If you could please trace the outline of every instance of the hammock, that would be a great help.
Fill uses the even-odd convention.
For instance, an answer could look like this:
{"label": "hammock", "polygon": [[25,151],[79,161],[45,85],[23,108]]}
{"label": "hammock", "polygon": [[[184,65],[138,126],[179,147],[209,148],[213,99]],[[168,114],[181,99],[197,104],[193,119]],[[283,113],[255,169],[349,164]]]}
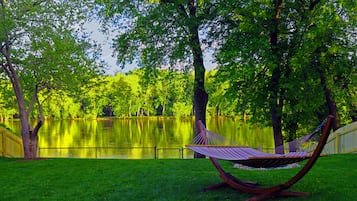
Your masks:
{"label": "hammock", "polygon": [[305,152],[292,152],[285,154],[275,154],[265,153],[249,147],[233,146],[226,146],[204,145],[187,145],[188,148],[198,153],[211,157],[220,159],[227,160],[250,167],[259,168],[268,168],[279,167],[294,163],[299,162],[308,158],[311,158],[311,153]]}
{"label": "hammock", "polygon": [[[239,191],[257,195],[247,200],[253,201],[268,199],[274,197],[299,196],[307,197],[310,193],[302,192],[286,191],[294,184],[304,177],[313,166],[319,157],[327,141],[331,128],[331,123],[334,117],[330,114],[325,121],[321,124],[322,134],[318,143],[313,153],[308,155],[303,152],[298,152],[287,154],[267,154],[248,147],[230,146],[204,145],[188,145],[187,147],[204,155],[208,155],[212,163],[218,172],[223,182],[218,184],[212,185],[204,188],[204,190],[210,190],[220,188],[225,186],[229,186]],[[232,161],[250,161],[254,161],[258,164],[263,163],[267,160],[270,165],[272,161],[291,160],[295,158],[302,160],[308,158],[308,160],[304,166],[291,178],[283,184],[274,185],[270,187],[260,187],[257,182],[245,181],[241,180],[227,172],[221,167],[216,158],[220,158]],[[200,144],[207,144],[209,140],[205,135],[212,135],[212,133],[208,133],[201,121],[197,126],[201,137],[203,137],[198,139],[203,143]],[[276,162],[280,164],[282,162]]]}
{"label": "hammock", "polygon": [[[218,143],[224,141],[223,137],[219,135],[207,130],[201,121],[198,121],[199,134],[195,137],[193,145],[185,145],[190,149],[195,152],[207,156],[219,159],[227,160],[246,166],[256,168],[272,168],[284,166],[290,164],[299,162],[306,159],[311,158],[312,154],[308,152],[297,152],[297,144],[308,141],[317,134],[325,123],[324,121],[311,133],[296,140],[289,142],[289,150],[293,151],[286,154],[279,154],[267,153],[245,146],[230,146],[210,145],[213,144],[217,144],[216,140],[218,140]],[[285,146],[280,146],[279,149],[283,150]]]}

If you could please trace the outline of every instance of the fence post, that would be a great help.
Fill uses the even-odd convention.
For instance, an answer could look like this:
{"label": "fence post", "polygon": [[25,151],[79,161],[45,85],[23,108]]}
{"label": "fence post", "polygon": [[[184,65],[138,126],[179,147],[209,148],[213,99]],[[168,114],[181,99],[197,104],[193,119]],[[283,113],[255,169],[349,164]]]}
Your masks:
{"label": "fence post", "polygon": [[6,143],[7,137],[7,133],[3,131],[2,134],[2,148],[3,156],[6,157],[7,153]]}
{"label": "fence post", "polygon": [[340,136],[338,132],[336,132],[335,135],[335,153],[338,153],[336,154],[340,153]]}
{"label": "fence post", "polygon": [[[343,136],[344,135],[347,133],[342,133],[344,134],[341,134],[337,137],[339,137],[338,143],[339,141],[339,153],[343,153],[343,144],[343,140],[341,140]],[[345,149],[344,149],[345,152],[347,150]]]}
{"label": "fence post", "polygon": [[154,150],[154,159],[155,159],[159,158],[157,156],[157,147],[155,145]]}
{"label": "fence post", "polygon": [[2,131],[0,131],[1,136],[1,140],[2,144],[0,145],[2,145],[2,149],[0,151],[2,152],[0,152],[2,156],[5,156],[4,153],[5,155],[4,150],[4,132]]}

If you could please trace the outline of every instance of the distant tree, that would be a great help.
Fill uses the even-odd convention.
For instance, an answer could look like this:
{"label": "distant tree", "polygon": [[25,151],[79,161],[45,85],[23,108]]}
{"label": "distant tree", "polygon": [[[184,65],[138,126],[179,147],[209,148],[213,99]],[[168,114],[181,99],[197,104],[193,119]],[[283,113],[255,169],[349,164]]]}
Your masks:
{"label": "distant tree", "polygon": [[[42,104],[43,110],[43,115],[45,118],[64,119],[68,119],[81,117],[81,107],[80,96],[73,95],[71,92],[64,89],[54,89],[48,90],[44,89],[39,95],[39,99]],[[38,111],[34,110],[36,111],[31,112],[33,117],[39,117]]]}
{"label": "distant tree", "polygon": [[[132,89],[129,83],[125,80],[125,76],[122,74],[117,73],[113,81],[111,84],[108,88],[112,89],[110,95],[113,107],[113,111],[115,115],[116,116],[120,117],[121,116],[128,116],[129,115],[130,107],[132,105],[129,104],[132,96]],[[134,82],[133,85],[135,86]]]}
{"label": "distant tree", "polygon": [[133,115],[136,115],[140,109],[140,98],[139,100],[140,87],[139,83],[140,77],[136,74],[132,72],[129,72],[125,77],[125,81],[130,84],[131,91],[130,92],[130,98],[128,103],[128,109],[127,113],[129,117]]}
{"label": "distant tree", "polygon": [[110,97],[105,96],[108,95],[107,85],[110,81],[111,77],[107,76],[99,76],[90,81],[96,84],[93,85],[85,86],[80,90],[84,93],[80,93],[81,107],[82,115],[84,118],[88,118],[90,119],[99,117],[104,115],[104,108],[108,106],[110,106]]}
{"label": "distant tree", "polygon": [[[31,0],[8,1],[0,0],[0,33],[1,73],[6,75],[11,82],[16,99],[21,125],[21,132],[24,148],[24,159],[32,159],[36,158],[38,146],[38,132],[43,123],[43,118],[42,103],[39,98],[39,93],[45,89],[75,89],[95,74],[97,65],[92,65],[92,61],[88,59],[89,51],[85,51],[90,48],[89,43],[84,42],[84,38],[77,34],[81,24],[86,16],[85,8],[88,6],[88,2],[84,3],[81,1],[53,1]],[[31,126],[29,118],[31,113],[36,105],[39,114],[38,121],[35,126]]]}
{"label": "distant tree", "polygon": [[226,90],[229,86],[229,81],[225,80],[223,81],[219,81],[219,77],[217,76],[216,75],[218,71],[219,70],[211,70],[213,71],[208,71],[206,77],[206,85],[207,91],[210,95],[210,98],[208,104],[208,113],[212,116],[219,116],[226,115],[231,116],[235,116],[240,113],[235,111],[236,107],[236,103],[233,98],[228,97],[225,93]]}

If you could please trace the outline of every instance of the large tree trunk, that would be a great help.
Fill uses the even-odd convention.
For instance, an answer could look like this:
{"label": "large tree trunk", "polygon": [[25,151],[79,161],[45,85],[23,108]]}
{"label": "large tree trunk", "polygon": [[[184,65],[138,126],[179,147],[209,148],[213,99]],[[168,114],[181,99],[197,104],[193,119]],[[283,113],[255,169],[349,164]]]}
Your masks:
{"label": "large tree trunk", "polygon": [[29,121],[29,115],[26,109],[25,103],[19,80],[18,79],[16,75],[14,80],[18,80],[19,81],[13,83],[14,89],[16,96],[20,115],[21,131],[22,138],[24,149],[24,159],[34,159],[37,157],[38,143],[38,129],[41,127],[42,123],[42,119],[40,120],[38,126],[37,124],[36,129],[32,129],[32,128]]}
{"label": "large tree trunk", "polygon": [[42,124],[42,116],[40,119],[39,123],[33,131],[29,121],[29,111],[27,111],[24,97],[21,86],[20,80],[14,67],[11,61],[10,54],[10,49],[8,48],[6,49],[2,49],[1,52],[6,59],[6,66],[3,67],[12,84],[16,99],[17,100],[18,110],[20,116],[21,132],[23,144],[24,152],[24,159],[34,159],[37,157],[38,141],[38,137],[37,133]]}
{"label": "large tree trunk", "polygon": [[[189,26],[190,42],[193,56],[194,60],[193,64],[195,72],[194,87],[194,98],[195,120],[196,122],[200,120],[206,125],[206,110],[208,99],[208,95],[205,90],[204,84],[205,76],[205,69],[203,61],[203,54],[201,49],[198,30],[199,28],[198,20],[196,17],[196,7],[194,1],[190,0],[187,5],[189,9]],[[195,158],[201,158],[206,156],[196,153],[194,155]],[[197,131],[194,133],[197,134]]]}
{"label": "large tree trunk", "polygon": [[35,159],[37,158],[38,144],[38,134],[32,130],[28,129],[27,131],[22,131],[26,133],[22,133],[22,137],[24,149],[24,159],[28,160]]}
{"label": "large tree trunk", "polygon": [[[284,153],[284,149],[281,148],[283,144],[282,128],[281,124],[282,120],[282,101],[281,97],[280,99],[278,97],[278,90],[279,86],[278,79],[280,77],[280,73],[275,71],[274,72],[272,76],[272,79],[270,87],[270,95],[269,99],[271,118],[274,138],[275,152],[280,154]],[[278,99],[281,100],[279,102]],[[280,147],[279,149],[277,148]]]}
{"label": "large tree trunk", "polygon": [[280,56],[278,44],[279,23],[281,6],[282,6],[282,0],[274,1],[275,7],[275,12],[273,18],[273,30],[270,35],[270,40],[272,53],[275,59],[276,66],[273,71],[272,74],[270,86],[269,100],[271,117],[274,136],[275,152],[277,153],[281,153],[285,150],[281,149],[276,149],[282,145],[283,145],[282,129],[281,123],[282,117],[282,106],[283,102],[282,98],[282,94],[279,94],[280,89],[279,88],[279,81],[281,74]]}

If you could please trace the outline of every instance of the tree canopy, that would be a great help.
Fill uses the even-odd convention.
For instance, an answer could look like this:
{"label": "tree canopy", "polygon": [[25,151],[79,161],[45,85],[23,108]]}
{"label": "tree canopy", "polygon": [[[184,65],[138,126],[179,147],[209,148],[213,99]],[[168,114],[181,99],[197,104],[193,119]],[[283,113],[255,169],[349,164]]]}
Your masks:
{"label": "tree canopy", "polygon": [[[218,75],[222,83],[229,82],[226,95],[236,100],[236,109],[242,113],[251,114],[256,121],[277,124],[275,133],[282,129],[294,136],[298,128],[310,124],[315,119],[316,123],[328,114],[332,114],[338,119],[335,123],[336,130],[341,113],[350,114],[343,118],[352,118],[356,112],[349,94],[354,93],[349,87],[357,86],[352,80],[356,75],[356,43],[355,39],[356,33],[356,3],[348,2],[326,1],[276,1],[256,3],[241,1],[228,1],[226,9],[231,11],[231,14],[226,16],[219,27],[230,27],[221,32],[220,37],[224,38],[219,50],[216,55],[220,65]],[[347,107],[341,106],[347,102]]]}

